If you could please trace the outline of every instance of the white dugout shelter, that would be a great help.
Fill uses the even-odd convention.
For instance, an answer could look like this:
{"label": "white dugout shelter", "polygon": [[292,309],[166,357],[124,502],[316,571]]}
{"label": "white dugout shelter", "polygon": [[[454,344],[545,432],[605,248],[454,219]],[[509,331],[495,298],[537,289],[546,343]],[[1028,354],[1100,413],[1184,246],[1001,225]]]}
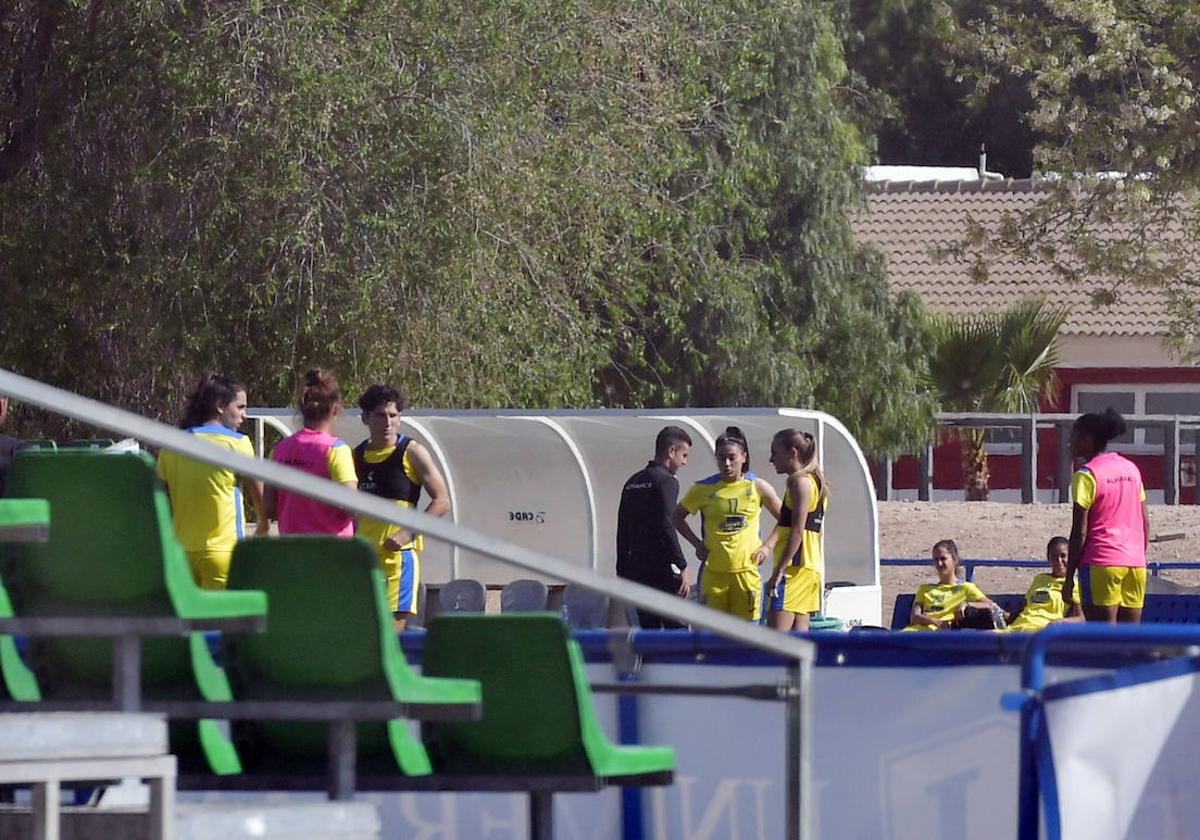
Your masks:
{"label": "white dugout shelter", "polygon": [[[852,623],[880,624],[881,614],[877,512],[872,478],[855,439],[837,419],[821,412],[784,408],[749,409],[581,410],[415,410],[403,413],[402,432],[425,445],[446,477],[452,505],[450,518],[486,533],[609,574],[615,574],[615,539],[617,508],[623,483],[652,458],[655,434],[666,424],[685,428],[694,442],[689,462],[678,474],[682,495],[691,484],[715,472],[714,441],[730,424],[741,428],[749,442],[751,471],[771,481],[782,497],[783,481],[768,462],[770,440],[778,429],[793,427],[812,433],[818,441],[818,456],[832,490],[823,533],[827,595],[826,613]],[[422,557],[422,579],[433,586],[460,577],[475,578],[490,586],[505,584],[520,574],[515,567],[445,544],[427,541]],[[285,436],[301,426],[293,409],[253,409],[249,411],[259,452],[263,453],[266,426]],[[367,436],[357,410],[344,412],[333,432],[353,447]],[[764,537],[775,523],[765,512],[761,522]],[[689,546],[683,545],[695,580],[695,564]]]}

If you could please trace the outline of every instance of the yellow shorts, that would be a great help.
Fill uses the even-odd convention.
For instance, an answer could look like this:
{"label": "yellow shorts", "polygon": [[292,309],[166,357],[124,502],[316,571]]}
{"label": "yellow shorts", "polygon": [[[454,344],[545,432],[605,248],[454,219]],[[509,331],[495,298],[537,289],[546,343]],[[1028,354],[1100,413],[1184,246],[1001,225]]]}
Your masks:
{"label": "yellow shorts", "polygon": [[397,616],[414,615],[419,611],[418,597],[420,582],[419,553],[409,547],[400,551],[383,553],[380,557],[381,569],[385,579],[389,609]]}
{"label": "yellow shorts", "polygon": [[757,568],[739,572],[720,572],[704,568],[701,577],[701,602],[710,607],[750,621],[758,621],[761,614],[762,578]]}
{"label": "yellow shorts", "polygon": [[194,582],[203,589],[216,590],[222,590],[226,588],[232,552],[232,548],[225,550],[185,551]]}
{"label": "yellow shorts", "polygon": [[821,574],[815,569],[798,566],[789,566],[785,571],[779,587],[778,595],[771,600],[770,608],[775,611],[783,611],[799,614],[807,614],[819,612],[821,608]]}
{"label": "yellow shorts", "polygon": [[1146,567],[1102,566],[1090,565],[1080,569],[1080,598],[1083,606],[1119,606],[1129,608],[1143,608],[1144,598],[1146,586]]}

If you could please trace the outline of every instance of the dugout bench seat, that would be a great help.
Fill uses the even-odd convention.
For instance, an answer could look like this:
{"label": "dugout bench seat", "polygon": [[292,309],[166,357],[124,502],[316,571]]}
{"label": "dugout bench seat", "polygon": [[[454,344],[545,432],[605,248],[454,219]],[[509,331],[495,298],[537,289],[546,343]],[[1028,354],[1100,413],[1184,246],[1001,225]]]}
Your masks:
{"label": "dugout bench seat", "polygon": [[[1200,595],[1176,594],[1146,594],[1141,623],[1188,624],[1200,624]],[[915,595],[911,593],[903,593],[896,596],[890,630],[901,630],[908,625]],[[1010,614],[1022,606],[1024,601],[1024,593],[988,594],[988,596]]]}

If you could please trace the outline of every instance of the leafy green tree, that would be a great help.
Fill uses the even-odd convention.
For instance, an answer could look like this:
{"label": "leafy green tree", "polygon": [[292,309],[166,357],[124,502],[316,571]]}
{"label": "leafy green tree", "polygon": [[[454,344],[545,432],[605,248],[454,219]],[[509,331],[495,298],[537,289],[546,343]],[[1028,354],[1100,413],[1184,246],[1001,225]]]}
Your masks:
{"label": "leafy green tree", "polygon": [[[1035,411],[1041,399],[1050,396],[1055,386],[1054,370],[1058,360],[1057,335],[1066,319],[1067,312],[1037,299],[1017,303],[998,311],[988,311],[966,316],[939,314],[930,317],[935,344],[929,367],[929,375],[939,394],[944,411],[1024,413]],[[988,499],[990,474],[986,447],[987,434],[985,429],[960,429],[964,489],[967,501]]]}
{"label": "leafy green tree", "polygon": [[903,164],[977,166],[981,144],[987,147],[989,169],[1011,177],[1028,177],[1032,170],[1035,135],[1025,117],[1032,105],[1024,85],[1013,79],[999,80],[983,94],[973,97],[974,85],[956,66],[952,26],[942,10],[950,9],[961,19],[981,13],[984,4],[978,0],[852,0],[851,7],[852,34],[847,47],[847,63],[863,80],[863,121],[877,129],[880,163]]}
{"label": "leafy green tree", "polygon": [[1052,265],[1065,278],[1089,285],[1096,305],[1111,303],[1131,287],[1146,286],[1160,290],[1171,305],[1173,348],[1184,357],[1196,357],[1196,326],[1200,313],[1200,264],[1192,250],[1200,232],[1200,135],[1193,129],[1200,115],[1200,12],[1194,3],[1177,0],[1059,0],[1053,3],[1016,0],[967,11],[949,3],[942,5],[943,18],[953,30],[956,70],[974,83],[976,96],[985,96],[998,85],[1023,84],[1032,104],[1025,118],[1041,139],[1034,151],[1034,169],[1046,176],[1044,199],[1036,208],[1013,216],[991,237],[978,230],[970,245],[982,273],[994,258],[1007,254],[1035,256]]}
{"label": "leafy green tree", "polygon": [[870,144],[852,122],[840,21],[821,3],[688,0],[669,6],[637,0],[596,5],[530,0],[450,7],[407,0],[218,3],[78,0],[16,0],[0,10],[0,294],[7,305],[0,364],[142,411],[171,417],[198,371],[217,367],[247,381],[255,403],[290,402],[297,372],[314,363],[335,369],[349,394],[372,380],[398,380],[419,404],[446,406],[813,404],[843,417],[871,451],[893,450],[915,443],[929,428],[934,404],[920,374],[926,338],[916,302],[889,298],[879,259],[854,245],[846,215],[861,199],[855,169],[869,159]]}

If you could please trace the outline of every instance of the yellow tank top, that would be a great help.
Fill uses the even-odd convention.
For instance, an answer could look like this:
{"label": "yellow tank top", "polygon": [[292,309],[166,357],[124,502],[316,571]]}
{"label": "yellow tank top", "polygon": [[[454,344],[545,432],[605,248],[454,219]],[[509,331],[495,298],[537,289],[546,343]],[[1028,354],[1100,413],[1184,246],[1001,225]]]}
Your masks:
{"label": "yellow tank top", "polygon": [[[358,519],[357,533],[375,544],[381,557],[393,554],[384,547],[384,542],[400,529],[396,525],[366,517]],[[371,465],[381,464],[388,461],[396,451],[396,445],[378,450],[365,449],[363,455],[365,462]],[[411,460],[410,452],[407,448],[403,453],[402,464],[403,474],[419,488],[421,481]],[[423,550],[423,537],[418,535],[414,540],[403,546],[401,550],[413,550],[419,552]],[[416,506],[411,502],[399,499],[394,502],[401,507],[412,509]]]}
{"label": "yellow tank top", "polygon": [[[824,566],[820,531],[806,528],[802,538],[800,549],[789,565],[812,569],[823,575]],[[785,491],[780,519],[780,527],[775,549],[774,562],[777,567],[782,560],[792,528],[794,503],[790,488]],[[822,492],[813,476],[807,474],[802,478],[811,484],[811,492],[808,512],[810,524],[814,515],[820,510],[822,522],[825,508],[825,500]]]}

